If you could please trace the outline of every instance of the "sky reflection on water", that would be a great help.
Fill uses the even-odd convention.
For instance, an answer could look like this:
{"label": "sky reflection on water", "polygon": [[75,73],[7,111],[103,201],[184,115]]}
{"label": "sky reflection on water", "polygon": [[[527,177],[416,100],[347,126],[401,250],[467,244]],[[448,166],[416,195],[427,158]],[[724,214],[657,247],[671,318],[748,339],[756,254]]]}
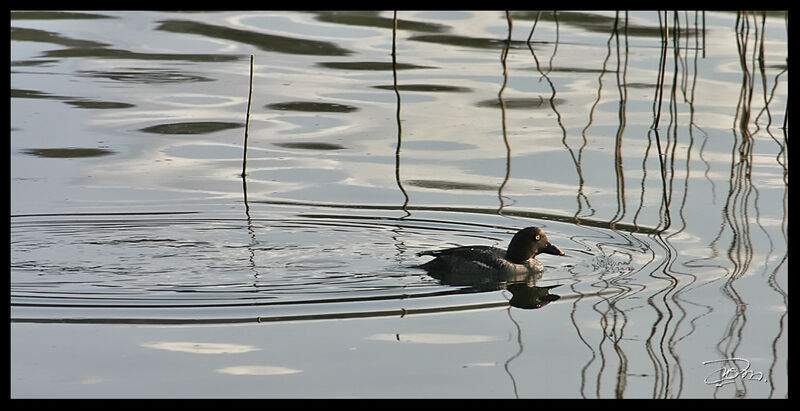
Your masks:
{"label": "sky reflection on water", "polygon": [[[125,379],[112,372],[63,377],[96,391],[71,391],[70,385],[54,381],[40,392],[41,381],[21,369],[67,375],[74,366],[32,366],[37,356],[74,357],[101,368],[102,339],[81,343],[75,323],[102,336],[114,328],[134,359],[145,343],[262,347],[271,330],[311,335],[330,344],[323,347],[299,338],[274,341],[270,353],[226,353],[202,370],[175,350],[153,350],[197,373],[174,372],[179,395],[206,396],[196,376],[284,378],[272,391],[247,383],[217,396],[286,396],[781,397],[788,396],[787,369],[788,20],[785,13],[652,12],[399,12],[396,32],[393,12],[11,12],[11,252],[12,396],[170,396],[153,382],[136,391],[110,380],[150,381],[143,367]],[[504,247],[517,227],[540,225],[569,258],[541,258],[546,273],[533,284],[501,284],[489,291],[437,281],[416,268],[418,250],[476,243]],[[745,356],[764,380],[735,379],[719,386],[702,382],[715,369],[702,362]],[[240,177],[250,54],[256,56],[246,179]],[[560,297],[545,304],[515,304],[514,297],[541,288]],[[390,344],[391,336],[412,342],[479,336],[474,344]],[[335,372],[345,356],[352,372],[328,387],[317,379]],[[52,351],[31,342],[44,335],[74,342]],[[212,331],[226,324],[234,337],[221,342]],[[136,324],[159,328],[162,334],[124,329]],[[420,374],[448,376],[443,379],[422,378],[426,387],[408,380]],[[459,346],[445,355],[434,345]],[[242,361],[222,361],[227,355],[242,355]],[[319,352],[303,360],[296,358],[307,350]],[[358,384],[358,374],[376,377]]]}

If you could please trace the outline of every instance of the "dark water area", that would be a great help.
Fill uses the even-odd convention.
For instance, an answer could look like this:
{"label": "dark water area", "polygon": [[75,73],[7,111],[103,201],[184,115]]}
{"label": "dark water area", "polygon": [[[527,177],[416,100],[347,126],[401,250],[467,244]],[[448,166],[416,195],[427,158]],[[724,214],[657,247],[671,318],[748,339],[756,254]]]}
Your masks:
{"label": "dark water area", "polygon": [[[18,398],[396,398],[788,398],[788,18],[786,12],[523,12],[389,11],[105,12],[11,11],[11,265],[10,269],[11,397]],[[432,275],[418,266],[430,259],[418,252],[464,245],[506,247],[517,229],[538,226],[565,255],[539,255],[544,270],[537,275],[491,279],[460,275]],[[251,54],[253,58],[252,99],[247,117]],[[248,134],[245,173],[242,177],[245,129]]]}

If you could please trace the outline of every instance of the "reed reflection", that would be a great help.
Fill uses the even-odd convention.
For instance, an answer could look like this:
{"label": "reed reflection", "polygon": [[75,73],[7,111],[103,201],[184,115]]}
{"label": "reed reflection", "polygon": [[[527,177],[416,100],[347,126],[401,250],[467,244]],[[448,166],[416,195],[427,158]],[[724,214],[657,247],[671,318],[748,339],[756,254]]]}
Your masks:
{"label": "reed reflection", "polygon": [[503,72],[503,82],[498,93],[498,99],[501,110],[501,118],[503,141],[506,151],[506,165],[505,176],[499,188],[497,193],[499,204],[497,213],[502,214],[505,204],[504,197],[502,192],[510,177],[511,173],[511,148],[508,140],[506,118],[506,104],[503,95],[509,80],[509,75],[507,63],[507,59],[510,46],[512,41],[513,23],[512,17],[510,11],[506,11],[506,18],[508,26],[508,35],[505,44],[501,53],[501,61]]}
{"label": "reed reflection", "polygon": [[[787,294],[776,280],[775,276],[788,258],[784,255],[771,270],[769,258],[773,253],[773,240],[768,229],[761,222],[760,194],[759,185],[752,178],[756,167],[755,156],[755,147],[758,142],[751,126],[758,130],[758,122],[751,120],[768,111],[771,98],[766,97],[769,89],[764,74],[764,37],[766,13],[762,13],[760,26],[758,13],[738,12],[736,22],[737,46],[742,76],[741,86],[734,123],[730,157],[731,170],[728,190],[722,216],[722,228],[717,238],[728,231],[735,240],[730,243],[724,253],[730,263],[727,275],[721,279],[723,295],[730,300],[734,307],[724,335],[715,345],[722,358],[733,358],[741,354],[740,348],[748,328],[748,313],[752,305],[745,296],[747,284],[743,282],[743,277],[752,270],[760,251],[756,238],[761,236],[752,231],[755,225],[766,238],[769,248],[765,260],[766,266],[764,272],[770,272],[768,284],[784,301],[788,308]],[[785,315],[781,315],[776,326],[777,332],[770,347],[771,357],[770,373],[774,370],[781,354],[774,349],[785,330]],[[758,107],[754,108],[757,66],[762,75],[761,84],[764,95],[764,105],[756,116],[752,114]],[[738,396],[747,396],[748,387],[744,380],[734,380],[734,389]],[[777,139],[771,138],[781,147],[775,161],[782,167],[780,159],[785,147]],[[787,185],[784,189],[784,209],[783,220],[786,221],[785,204]],[[716,386],[715,396],[722,387]],[[775,76],[777,87],[777,80],[782,71]],[[784,242],[786,237],[783,229]]]}
{"label": "reed reflection", "polygon": [[[769,287],[787,304],[788,296],[782,283],[786,262],[786,188],[778,189],[783,215],[764,211],[775,198],[775,187],[755,180],[760,145],[773,144],[774,163],[782,171],[784,186],[788,181],[786,128],[776,133],[773,115],[780,102],[774,97],[784,84],[788,67],[769,67],[764,14],[740,13],[736,30],[740,57],[741,85],[730,141],[722,142],[707,131],[701,108],[709,104],[698,99],[698,89],[703,84],[699,61],[706,57],[704,12],[658,12],[658,27],[632,26],[627,12],[592,23],[592,31],[606,33],[605,48],[595,69],[584,67],[582,72],[598,73],[584,122],[578,125],[558,107],[569,90],[560,89],[558,76],[559,22],[576,20],[555,12],[534,12],[528,40],[529,63],[550,92],[538,105],[509,106],[509,101],[534,101],[506,97],[512,86],[512,57],[520,42],[513,41],[513,16],[525,16],[506,12],[507,35],[504,42],[463,43],[476,48],[499,48],[502,76],[496,100],[478,107],[498,107],[504,152],[505,175],[497,189],[497,209],[415,204],[403,183],[428,189],[486,191],[491,184],[458,184],[440,180],[402,180],[404,153],[401,113],[404,106],[398,74],[396,13],[392,34],[392,86],[396,99],[395,183],[404,200],[396,206],[361,204],[359,208],[399,210],[407,218],[419,211],[456,211],[571,222],[598,234],[570,236],[571,241],[585,246],[590,267],[566,266],[570,279],[571,321],[589,356],[581,371],[581,396],[604,396],[603,387],[612,387],[613,396],[625,398],[633,376],[646,378],[654,398],[681,397],[686,387],[686,365],[682,360],[701,324],[720,315],[729,323],[716,348],[720,355],[740,355],[741,335],[747,328],[748,299],[741,290],[738,282],[762,260]],[[508,130],[513,126],[508,109],[531,110],[548,106],[560,133],[565,157],[571,159],[577,179],[573,188],[576,202],[570,217],[509,208],[518,198],[508,192],[515,152]],[[510,291],[512,307],[539,308],[559,299],[550,289],[536,285],[540,278],[478,278],[452,273],[431,273],[439,283],[463,288],[461,292]],[[631,36],[658,42],[657,53],[650,53],[652,81],[631,80]],[[615,113],[609,168],[594,163],[595,138],[602,133],[609,112]],[[648,124],[630,120],[640,102],[630,91],[641,89],[642,84],[653,84]],[[730,314],[697,296],[717,286],[734,307]],[[773,370],[781,355],[776,348],[785,336],[786,315],[779,319],[771,346]],[[599,206],[608,194],[597,193],[596,180],[603,174],[611,181],[612,207]],[[555,43],[536,38],[545,15],[555,27]],[[715,222],[702,213],[700,224],[691,207],[710,202],[720,217]],[[631,322],[632,311],[651,319],[645,333]],[[717,205],[720,180],[716,175],[728,174],[725,202]],[[730,148],[729,160],[721,166],[717,156],[721,143]],[[644,371],[629,360],[644,356],[650,360]],[[397,231],[398,252],[405,252],[404,233]],[[695,238],[697,251],[687,253],[686,238]],[[549,47],[548,63],[542,65],[540,48]],[[784,221],[778,230],[765,223],[769,218]],[[586,327],[586,317],[594,318],[600,329]],[[717,232],[707,236],[705,225],[718,228]],[[320,206],[313,202],[294,201],[290,204]],[[413,92],[436,92],[432,90],[404,88]],[[451,84],[453,91],[471,89]]]}
{"label": "reed reflection", "polygon": [[[652,153],[658,156],[660,202],[656,233],[653,237],[658,248],[651,250],[651,262],[623,277],[630,279],[640,272],[662,282],[662,288],[649,290],[648,305],[657,318],[645,345],[653,364],[653,397],[680,397],[684,385],[682,364],[679,360],[679,345],[696,331],[696,324],[714,309],[690,296],[698,287],[697,264],[701,259],[685,259],[673,241],[680,241],[691,224],[687,219],[686,207],[700,194],[691,191],[694,151],[698,149],[694,135],[699,130],[704,136],[703,144],[699,146],[701,160],[705,167],[703,174],[714,192],[714,180],[708,176],[712,166],[702,155],[709,137],[696,120],[695,99],[698,71],[698,59],[705,55],[705,15],[695,12],[693,26],[688,12],[659,14],[662,45],[653,106],[653,121],[642,160],[639,206],[632,217],[636,233],[648,197],[648,160]],[[750,24],[744,17],[737,19],[743,78],[736,119],[730,168],[730,189],[724,206],[721,232],[707,245],[713,249],[728,227],[734,240],[726,253],[734,269],[726,269],[724,291],[738,307],[721,353],[729,356],[737,353],[728,339],[741,334],[745,324],[744,309],[746,304],[734,285],[737,278],[750,271],[760,248],[753,243],[751,225],[755,212],[755,223],[769,245],[768,258],[773,255],[775,241],[769,229],[762,225],[759,210],[759,187],[752,182],[755,142],[748,128],[760,129],[757,117],[764,116],[768,123],[763,131],[779,146],[775,161],[785,170],[785,140],[776,137],[772,129],[770,103],[784,69],[775,75],[775,84],[769,87],[763,60],[764,49],[750,50],[747,39],[750,32],[763,48],[764,28],[759,28],[755,13]],[[566,142],[567,133],[559,112],[552,108],[563,131],[565,148],[570,152],[579,178],[576,222],[580,222],[583,204],[591,204],[584,188],[582,153],[588,144],[588,128],[593,122],[592,113],[601,99],[604,73],[616,38],[617,80],[619,94],[617,131],[614,158],[616,179],[617,211],[608,221],[611,228],[625,217],[625,180],[623,162],[626,146],[623,142],[626,127],[628,42],[627,17],[623,22],[618,13],[608,43],[608,52],[602,66],[596,99],[590,110],[589,123],[582,131],[583,144],[575,153]],[[607,310],[598,310],[602,324],[622,324],[611,328],[623,334],[626,312],[614,308],[639,292],[621,289],[614,298],[602,298]],[[588,370],[596,359],[604,363],[603,340],[616,332],[605,332],[598,347],[594,348],[575,321],[576,330],[593,355],[584,370]],[[626,356],[622,346],[616,344],[619,368],[612,374],[617,376],[617,396],[624,397]],[[752,109],[754,78],[748,65],[760,68],[764,106]],[[542,68],[532,46],[530,50],[540,76],[549,83],[554,97],[558,91]],[[702,259],[720,267],[722,253],[713,252],[710,258]],[[763,271],[778,274],[786,259],[777,258],[778,263]],[[667,130],[662,130],[662,101],[667,115]],[[684,104],[688,113],[688,121],[679,115]],[[773,347],[783,334],[782,321]],[[585,297],[579,296],[574,303],[577,310]],[[786,295],[780,286],[772,286],[778,294]],[[602,364],[597,379],[599,389],[603,368]],[[606,283],[602,288],[610,291],[616,287]],[[688,136],[688,142],[679,142],[682,136]],[[686,161],[681,171],[676,163]],[[762,27],[766,20],[763,13],[760,17]],[[703,32],[702,43],[695,34]],[[533,25],[539,23],[540,12]],[[772,276],[771,283],[778,284]]]}
{"label": "reed reflection", "polygon": [[[576,277],[571,290],[579,296],[574,300],[573,321],[579,336],[591,352],[591,358],[584,368],[581,392],[588,388],[588,372],[597,368],[595,395],[600,395],[601,380],[613,377],[615,396],[624,398],[627,384],[629,350],[633,349],[623,338],[628,321],[626,310],[646,289],[646,306],[656,318],[641,347],[651,360],[652,394],[657,398],[680,397],[685,383],[679,348],[696,330],[696,324],[713,311],[710,306],[692,297],[699,284],[697,259],[687,259],[680,255],[681,248],[672,243],[681,241],[691,225],[687,218],[686,208],[699,193],[692,193],[694,151],[699,150],[704,174],[714,196],[714,179],[710,178],[711,164],[703,157],[709,137],[696,118],[695,96],[698,80],[698,59],[705,56],[705,16],[703,12],[658,13],[658,30],[630,30],[628,15],[616,13],[608,29],[607,51],[599,69],[596,97],[589,109],[587,122],[581,129],[579,146],[571,147],[568,128],[555,103],[559,91],[551,77],[558,44],[558,13],[551,13],[557,36],[547,70],[543,68],[533,46],[535,30],[544,13],[536,12],[527,43],[535,68],[550,88],[549,102],[562,136],[562,143],[572,159],[578,179],[574,222],[628,231],[625,243],[597,241],[590,248],[600,252],[599,259],[615,256],[626,258],[632,268],[623,273],[600,267],[599,282],[592,284],[599,289],[600,301],[594,302],[579,284],[582,280]],[[766,75],[762,74],[764,105],[756,116],[750,116],[754,82],[743,57],[743,86],[735,127],[743,133],[735,137],[739,160],[731,162],[731,187],[723,213],[736,241],[727,254],[736,268],[726,271],[736,276],[749,271],[756,251],[747,221],[751,207],[757,212],[757,224],[772,245],[770,232],[758,222],[758,201],[753,202],[751,194],[758,196],[758,190],[751,182],[753,142],[748,126],[759,127],[757,119],[764,114],[771,124],[770,104],[773,100],[766,87]],[[639,205],[629,217],[626,187],[631,178],[625,175],[624,160],[633,153],[625,141],[629,113],[628,72],[631,31],[640,36],[659,34],[661,42],[652,105],[652,121],[641,157]],[[605,77],[610,70],[615,74],[617,94],[617,121],[613,156],[616,209],[606,220],[598,216],[586,187],[584,153],[589,147],[597,109],[603,101]],[[509,180],[513,155],[507,133],[506,100],[504,95],[511,78],[508,58],[512,44],[512,15],[507,13],[508,36],[501,52],[502,82],[498,94],[503,140],[506,150],[506,176],[498,190],[499,214],[504,214],[508,197],[502,193]],[[532,295],[548,295],[550,290],[531,286],[521,279],[485,279],[481,281],[451,273],[440,273],[433,276],[444,284],[466,286],[475,291],[497,289],[502,284],[516,295],[523,290]],[[589,300],[604,332],[598,342],[592,342],[591,333],[581,330],[575,315]],[[763,50],[750,52],[745,41],[749,25],[737,22],[741,27],[739,45],[764,74]],[[640,222],[650,199],[658,198],[657,221],[644,225]],[[785,170],[785,141],[775,138],[768,124],[765,132],[780,146],[776,161]],[[740,306],[744,303],[729,281],[724,287],[726,294]],[[657,156],[657,190],[652,193],[651,156]],[[698,130],[704,135],[703,144],[698,147],[694,136]],[[641,241],[636,234],[647,232],[652,241]],[[718,267],[720,254],[713,253],[709,260]],[[641,276],[652,278],[655,282],[644,285]],[[763,30],[755,30],[763,48]],[[774,93],[783,70],[775,76]],[[718,239],[714,239],[707,245],[713,250]],[[403,210],[414,209],[405,202]],[[730,211],[743,210],[741,216]],[[772,272],[777,273],[782,261]]]}

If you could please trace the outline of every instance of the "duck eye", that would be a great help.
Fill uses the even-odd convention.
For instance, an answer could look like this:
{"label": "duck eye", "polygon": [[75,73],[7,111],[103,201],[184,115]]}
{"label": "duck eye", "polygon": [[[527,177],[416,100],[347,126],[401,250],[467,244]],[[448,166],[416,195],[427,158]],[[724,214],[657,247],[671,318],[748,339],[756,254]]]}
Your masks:
{"label": "duck eye", "polygon": [[538,234],[535,235],[535,240],[538,241],[541,239],[541,236]]}

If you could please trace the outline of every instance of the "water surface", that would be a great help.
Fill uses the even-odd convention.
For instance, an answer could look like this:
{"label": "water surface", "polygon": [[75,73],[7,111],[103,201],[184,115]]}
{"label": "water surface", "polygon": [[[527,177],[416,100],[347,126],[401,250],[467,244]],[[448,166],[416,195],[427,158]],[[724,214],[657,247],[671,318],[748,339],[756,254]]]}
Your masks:
{"label": "water surface", "polygon": [[[524,398],[782,398],[788,396],[788,218],[788,22],[786,13],[654,12],[409,12],[303,12],[30,12],[11,12],[11,396],[16,397],[455,397]],[[475,244],[505,247],[517,229],[539,225],[567,256],[540,255],[545,270],[539,277],[490,284],[432,277],[416,266],[428,259],[415,254],[428,249]],[[252,105],[247,119],[251,54],[254,58]],[[242,178],[244,131],[248,130],[247,167]]]}

